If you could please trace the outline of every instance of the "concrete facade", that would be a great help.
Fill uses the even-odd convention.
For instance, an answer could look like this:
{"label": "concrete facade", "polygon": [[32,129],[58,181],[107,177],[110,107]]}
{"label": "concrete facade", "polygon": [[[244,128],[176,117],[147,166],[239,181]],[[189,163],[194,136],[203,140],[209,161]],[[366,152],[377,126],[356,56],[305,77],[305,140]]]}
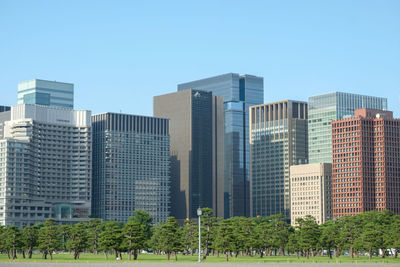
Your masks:
{"label": "concrete facade", "polygon": [[93,134],[93,188],[92,211],[93,215],[104,220],[126,222],[132,216],[135,210],[146,210],[153,219],[154,224],[165,221],[170,215],[170,152],[169,119],[114,113],[104,113],[92,116]]}
{"label": "concrete facade", "polygon": [[313,216],[318,224],[322,224],[328,220],[332,219],[332,164],[328,163],[314,163],[312,164],[295,165],[290,167],[290,183],[291,205],[291,224],[296,226],[296,219],[305,217],[307,215]]}
{"label": "concrete facade", "polygon": [[4,138],[0,140],[0,225],[15,225],[19,227],[26,225],[32,225],[44,221],[49,218],[53,218],[59,223],[70,223],[88,220],[91,206],[92,161],[92,139],[90,111],[76,111],[68,109],[23,104],[11,107],[11,119],[4,122]]}
{"label": "concrete facade", "polygon": [[306,163],[308,159],[307,130],[307,102],[287,100],[273,103],[254,106],[250,108],[250,156],[251,208],[251,216],[268,216],[276,214],[283,214],[289,222],[290,219],[290,183],[289,168],[293,165]]}
{"label": "concrete facade", "polygon": [[169,125],[171,165],[171,177],[172,181],[171,188],[171,209],[172,215],[181,220],[188,218],[197,218],[196,210],[200,207],[207,207],[212,208],[217,216],[223,217],[224,200],[223,195],[223,170],[224,132],[223,101],[221,97],[213,96],[211,92],[206,92],[198,90],[185,90],[178,92],[154,97],[154,116],[168,118],[170,119]]}

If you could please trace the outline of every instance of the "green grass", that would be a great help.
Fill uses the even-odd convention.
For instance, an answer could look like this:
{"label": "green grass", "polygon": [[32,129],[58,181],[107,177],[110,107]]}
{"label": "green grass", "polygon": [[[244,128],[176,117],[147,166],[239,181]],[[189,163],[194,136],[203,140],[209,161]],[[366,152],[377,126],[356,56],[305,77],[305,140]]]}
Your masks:
{"label": "green grass", "polygon": [[[269,256],[261,258],[258,256],[251,257],[247,256],[238,256],[238,258],[229,257],[229,262],[254,263],[258,262],[275,263],[400,263],[400,259],[395,259],[392,257],[387,257],[383,259],[380,257],[375,257],[370,261],[366,256],[359,257],[355,257],[352,259],[348,256],[343,256],[336,258],[329,259],[329,257],[310,257],[310,259],[300,257],[298,260],[296,256]],[[54,254],[52,262],[121,262],[114,259],[114,255],[109,255],[108,260],[105,259],[103,254],[93,255],[95,254],[81,254],[80,259],[76,261],[74,261],[72,254]],[[140,254],[138,258],[138,262],[168,262],[165,255]],[[18,254],[18,258],[14,262],[49,262],[52,260],[42,260],[40,254],[33,255],[33,259],[23,259],[21,254]],[[178,262],[197,262],[197,255],[192,256],[178,254]],[[206,262],[226,262],[225,258],[222,254],[220,257],[212,256],[207,257]],[[8,256],[4,254],[0,254],[0,262],[9,262]],[[128,262],[128,254],[123,254],[123,262]],[[172,255],[170,262],[174,262],[174,258]]]}

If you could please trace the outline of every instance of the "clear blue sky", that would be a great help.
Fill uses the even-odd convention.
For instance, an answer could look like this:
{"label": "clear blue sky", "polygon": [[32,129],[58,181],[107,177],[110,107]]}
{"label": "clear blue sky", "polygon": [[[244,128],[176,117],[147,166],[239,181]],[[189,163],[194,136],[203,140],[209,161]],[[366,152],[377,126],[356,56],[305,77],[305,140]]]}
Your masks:
{"label": "clear blue sky", "polygon": [[148,115],[152,115],[152,96],[176,91],[176,84],[230,72],[251,74],[264,77],[265,102],[287,99],[306,100],[308,96],[334,91],[342,91],[388,97],[389,109],[394,110],[396,116],[400,117],[400,1],[369,0],[263,1],[196,1],[192,0],[178,1],[70,1],[32,1],[0,0],[0,104],[12,105],[16,103],[17,82],[36,78],[75,83],[75,108],[88,109],[96,113],[109,111]]}

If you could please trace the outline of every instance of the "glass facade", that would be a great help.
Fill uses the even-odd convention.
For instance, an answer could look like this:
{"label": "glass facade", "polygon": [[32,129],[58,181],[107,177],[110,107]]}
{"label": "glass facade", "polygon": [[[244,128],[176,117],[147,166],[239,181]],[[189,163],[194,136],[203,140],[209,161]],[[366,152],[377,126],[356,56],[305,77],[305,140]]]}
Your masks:
{"label": "glass facade", "polygon": [[249,129],[248,112],[250,106],[263,103],[264,95],[263,82],[263,78],[250,75],[242,75],[231,73],[222,75],[177,85],[179,91],[190,89],[196,89],[206,91],[211,91],[214,95],[223,97],[224,101],[224,130],[225,134],[224,141],[224,217],[241,216],[249,216],[250,212],[249,207],[249,150],[248,146],[249,138],[248,133]]}
{"label": "glass facade", "polygon": [[170,179],[169,148],[168,119],[121,114],[105,113],[92,116],[93,126],[93,187],[92,214],[104,220],[108,220],[126,222],[133,214],[134,210],[146,210],[152,217],[155,224],[166,220],[170,214]]}
{"label": "glass facade", "polygon": [[331,122],[334,120],[339,120],[346,116],[354,115],[354,109],[367,108],[385,110],[387,109],[387,99],[385,98],[338,92],[334,92],[327,94],[309,97],[308,101],[309,115],[308,122],[309,154],[309,163],[332,163],[332,157]]}
{"label": "glass facade", "polygon": [[289,222],[290,218],[290,183],[289,168],[293,165],[305,163],[308,157],[307,132],[307,104],[303,102],[285,101],[274,103],[250,107],[250,119],[251,123],[250,136],[250,154],[251,163],[250,167],[251,187],[251,216],[257,216],[259,215],[264,217],[276,214],[283,214]]}
{"label": "glass facade", "polygon": [[65,108],[73,109],[74,101],[74,85],[70,83],[65,83],[53,81],[42,80],[34,79],[29,81],[18,83],[18,104],[34,104],[48,106],[53,106]]}

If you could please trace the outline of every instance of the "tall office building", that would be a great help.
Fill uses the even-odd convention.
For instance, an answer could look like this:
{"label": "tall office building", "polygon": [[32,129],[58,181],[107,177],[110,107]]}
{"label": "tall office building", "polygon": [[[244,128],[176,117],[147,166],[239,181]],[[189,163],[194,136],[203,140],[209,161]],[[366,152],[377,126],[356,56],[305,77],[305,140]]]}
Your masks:
{"label": "tall office building", "polygon": [[267,216],[277,214],[282,214],[290,221],[290,178],[289,174],[290,166],[298,164],[306,163],[308,158],[307,131],[307,103],[298,101],[287,100],[273,103],[254,106],[250,108],[250,155],[251,209],[251,216]]}
{"label": "tall office building", "polygon": [[358,109],[352,117],[332,122],[333,160],[333,214],[334,218],[346,215],[353,215],[372,210],[390,210],[396,214],[400,214],[400,119],[393,119],[393,113],[389,111],[366,109]]}
{"label": "tall office building", "polygon": [[9,106],[0,106],[0,113],[3,112],[10,111],[11,109],[11,107]]}
{"label": "tall office building", "polygon": [[90,213],[91,204],[92,150],[90,111],[79,111],[34,105],[21,104],[11,108],[11,119],[4,122],[4,138],[0,140],[0,225],[15,225],[20,227],[24,225],[32,225],[50,218],[54,219],[59,223],[70,223],[88,220]]}
{"label": "tall office building", "polygon": [[223,216],[226,218],[234,216],[249,216],[249,193],[249,130],[248,111],[250,106],[255,105],[262,104],[264,99],[263,78],[250,75],[242,75],[231,73],[207,78],[178,85],[178,91],[190,89],[194,89],[212,92],[215,95],[223,97],[224,105],[224,113],[225,124],[224,129],[225,133],[224,156],[224,200],[225,204]]}
{"label": "tall office building", "polygon": [[224,137],[223,126],[223,101],[221,97],[213,96],[211,92],[207,92],[196,90],[187,90],[154,97],[154,116],[169,118],[170,147],[171,161],[171,190],[172,215],[181,220],[188,218],[197,218],[197,208],[202,207],[212,208],[217,216],[223,216],[223,141]]}
{"label": "tall office building", "polygon": [[93,215],[104,220],[127,222],[135,210],[146,210],[152,218],[155,224],[165,221],[170,214],[170,166],[169,162],[170,150],[169,123],[168,119],[115,113],[104,113],[92,116],[93,138],[93,188],[92,211]]}
{"label": "tall office building", "polygon": [[18,83],[18,104],[35,104],[47,106],[52,106],[73,109],[74,103],[74,85],[70,83],[65,83],[61,82],[42,80],[38,79],[34,79],[29,81]]}
{"label": "tall office building", "polygon": [[0,139],[2,139],[4,135],[4,122],[10,120],[11,116],[11,107],[7,106],[0,106]]}
{"label": "tall office building", "polygon": [[335,92],[326,94],[309,97],[308,101],[309,115],[308,131],[309,145],[309,162],[314,163],[321,162],[332,163],[332,151],[331,128],[331,121],[341,119],[347,115],[353,115],[355,109],[366,108],[385,110],[387,109],[387,99],[385,98],[346,93],[340,92]]}
{"label": "tall office building", "polygon": [[303,218],[307,215],[313,216],[318,224],[321,224],[332,219],[332,163],[314,163],[312,164],[308,164],[294,165],[290,167],[291,217],[291,223],[294,227],[297,218]]}

